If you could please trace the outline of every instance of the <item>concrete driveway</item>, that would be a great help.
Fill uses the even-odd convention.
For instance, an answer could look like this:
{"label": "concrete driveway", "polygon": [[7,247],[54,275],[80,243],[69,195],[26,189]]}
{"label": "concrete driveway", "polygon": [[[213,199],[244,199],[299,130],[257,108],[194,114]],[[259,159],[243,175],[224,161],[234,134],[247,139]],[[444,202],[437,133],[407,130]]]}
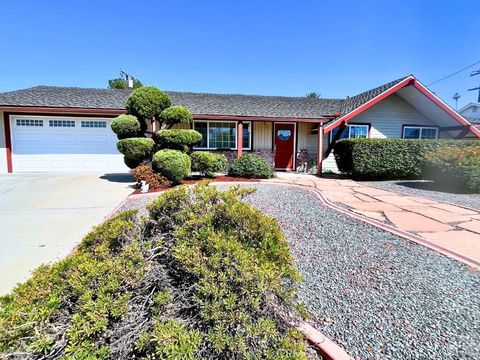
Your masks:
{"label": "concrete driveway", "polygon": [[8,174],[0,176],[0,294],[8,292],[18,282],[25,280],[33,270],[41,264],[63,257],[68,254],[90,229],[101,222],[111,211],[134,190],[130,187],[133,183],[129,174]]}

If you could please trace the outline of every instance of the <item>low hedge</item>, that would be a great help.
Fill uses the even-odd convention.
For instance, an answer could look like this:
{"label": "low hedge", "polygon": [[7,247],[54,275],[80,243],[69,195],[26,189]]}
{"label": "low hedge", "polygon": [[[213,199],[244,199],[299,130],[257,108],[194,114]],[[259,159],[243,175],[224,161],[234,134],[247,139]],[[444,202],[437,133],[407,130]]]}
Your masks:
{"label": "low hedge", "polygon": [[225,155],[202,151],[198,151],[191,154],[192,170],[200,172],[203,175],[209,177],[213,177],[215,172],[219,172],[224,170],[227,164],[227,159]]}
{"label": "low hedge", "polygon": [[189,156],[181,151],[168,149],[164,149],[159,151],[155,153],[152,159],[152,165],[154,170],[158,173],[163,176],[174,184],[180,183],[184,178],[190,174],[191,168],[191,161]]}
{"label": "low hedge", "polygon": [[257,155],[248,153],[243,155],[239,158],[233,161],[229,170],[228,175],[236,177],[253,178],[273,178],[273,173],[272,168],[268,165],[264,159]]}
{"label": "low hedge", "polygon": [[476,145],[476,141],[462,140],[429,140],[423,139],[419,140],[393,139],[345,139],[337,142],[334,146],[334,156],[339,170],[344,173],[354,178],[361,179],[418,179],[422,177],[422,172],[423,154],[436,149],[458,147],[463,148]]}
{"label": "low hedge", "polygon": [[149,138],[130,138],[126,139],[123,139],[117,142],[117,148],[124,156],[124,160],[126,165],[131,168],[135,168],[145,160],[149,159],[154,147],[154,141]]}
{"label": "low hedge", "polygon": [[446,188],[454,190],[461,190],[480,193],[480,143],[479,146],[464,148],[459,147],[455,148],[443,148],[428,152],[424,154],[424,167],[423,172],[424,178],[432,180]]}
{"label": "low hedge", "polygon": [[131,115],[123,114],[113,119],[111,126],[112,130],[117,136],[118,140],[134,137],[139,137],[142,133],[142,127],[140,122],[135,116]]}
{"label": "low hedge", "polygon": [[200,142],[202,138],[202,136],[199,132],[194,130],[174,129],[170,129],[168,130],[163,130],[157,131],[154,135],[153,139],[160,149],[174,149],[186,152],[188,148]]}

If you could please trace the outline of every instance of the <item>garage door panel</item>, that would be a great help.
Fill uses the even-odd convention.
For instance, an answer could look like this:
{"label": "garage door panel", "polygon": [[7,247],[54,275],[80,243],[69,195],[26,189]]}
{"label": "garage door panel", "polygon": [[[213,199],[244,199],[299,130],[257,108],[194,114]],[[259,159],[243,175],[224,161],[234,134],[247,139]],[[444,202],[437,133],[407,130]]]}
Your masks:
{"label": "garage door panel", "polygon": [[[123,172],[129,171],[123,162],[123,157],[116,148],[117,139],[110,126],[111,120],[107,119],[100,119],[90,120],[70,118],[54,119],[58,122],[52,123],[50,118],[30,117],[26,120],[11,119],[13,172],[14,172],[87,171]],[[106,122],[106,127],[81,127],[81,123],[95,121]],[[49,126],[67,120],[76,127]],[[39,124],[42,119],[44,126],[25,126],[25,124]]]}

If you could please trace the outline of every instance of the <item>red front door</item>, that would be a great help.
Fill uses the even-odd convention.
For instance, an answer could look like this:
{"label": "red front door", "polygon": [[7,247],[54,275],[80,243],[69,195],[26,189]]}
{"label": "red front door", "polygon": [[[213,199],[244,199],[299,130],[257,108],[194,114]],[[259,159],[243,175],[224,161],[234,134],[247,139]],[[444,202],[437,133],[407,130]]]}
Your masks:
{"label": "red front door", "polygon": [[295,124],[290,124],[275,123],[274,128],[275,160],[275,169],[282,170],[292,170],[294,165],[294,153],[295,131]]}

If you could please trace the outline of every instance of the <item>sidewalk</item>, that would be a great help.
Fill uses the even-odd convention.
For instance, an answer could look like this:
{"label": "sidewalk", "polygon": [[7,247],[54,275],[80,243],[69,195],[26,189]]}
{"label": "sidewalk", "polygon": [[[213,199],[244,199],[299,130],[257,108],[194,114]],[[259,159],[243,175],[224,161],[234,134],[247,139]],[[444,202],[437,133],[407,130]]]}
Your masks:
{"label": "sidewalk", "polygon": [[367,218],[392,226],[402,231],[421,237],[429,242],[461,256],[466,257],[480,264],[480,211],[465,208],[421,197],[410,196],[366,186],[348,179],[327,179],[309,175],[290,173],[277,173],[277,178],[265,181],[292,184],[315,188],[329,201],[336,205]]}

